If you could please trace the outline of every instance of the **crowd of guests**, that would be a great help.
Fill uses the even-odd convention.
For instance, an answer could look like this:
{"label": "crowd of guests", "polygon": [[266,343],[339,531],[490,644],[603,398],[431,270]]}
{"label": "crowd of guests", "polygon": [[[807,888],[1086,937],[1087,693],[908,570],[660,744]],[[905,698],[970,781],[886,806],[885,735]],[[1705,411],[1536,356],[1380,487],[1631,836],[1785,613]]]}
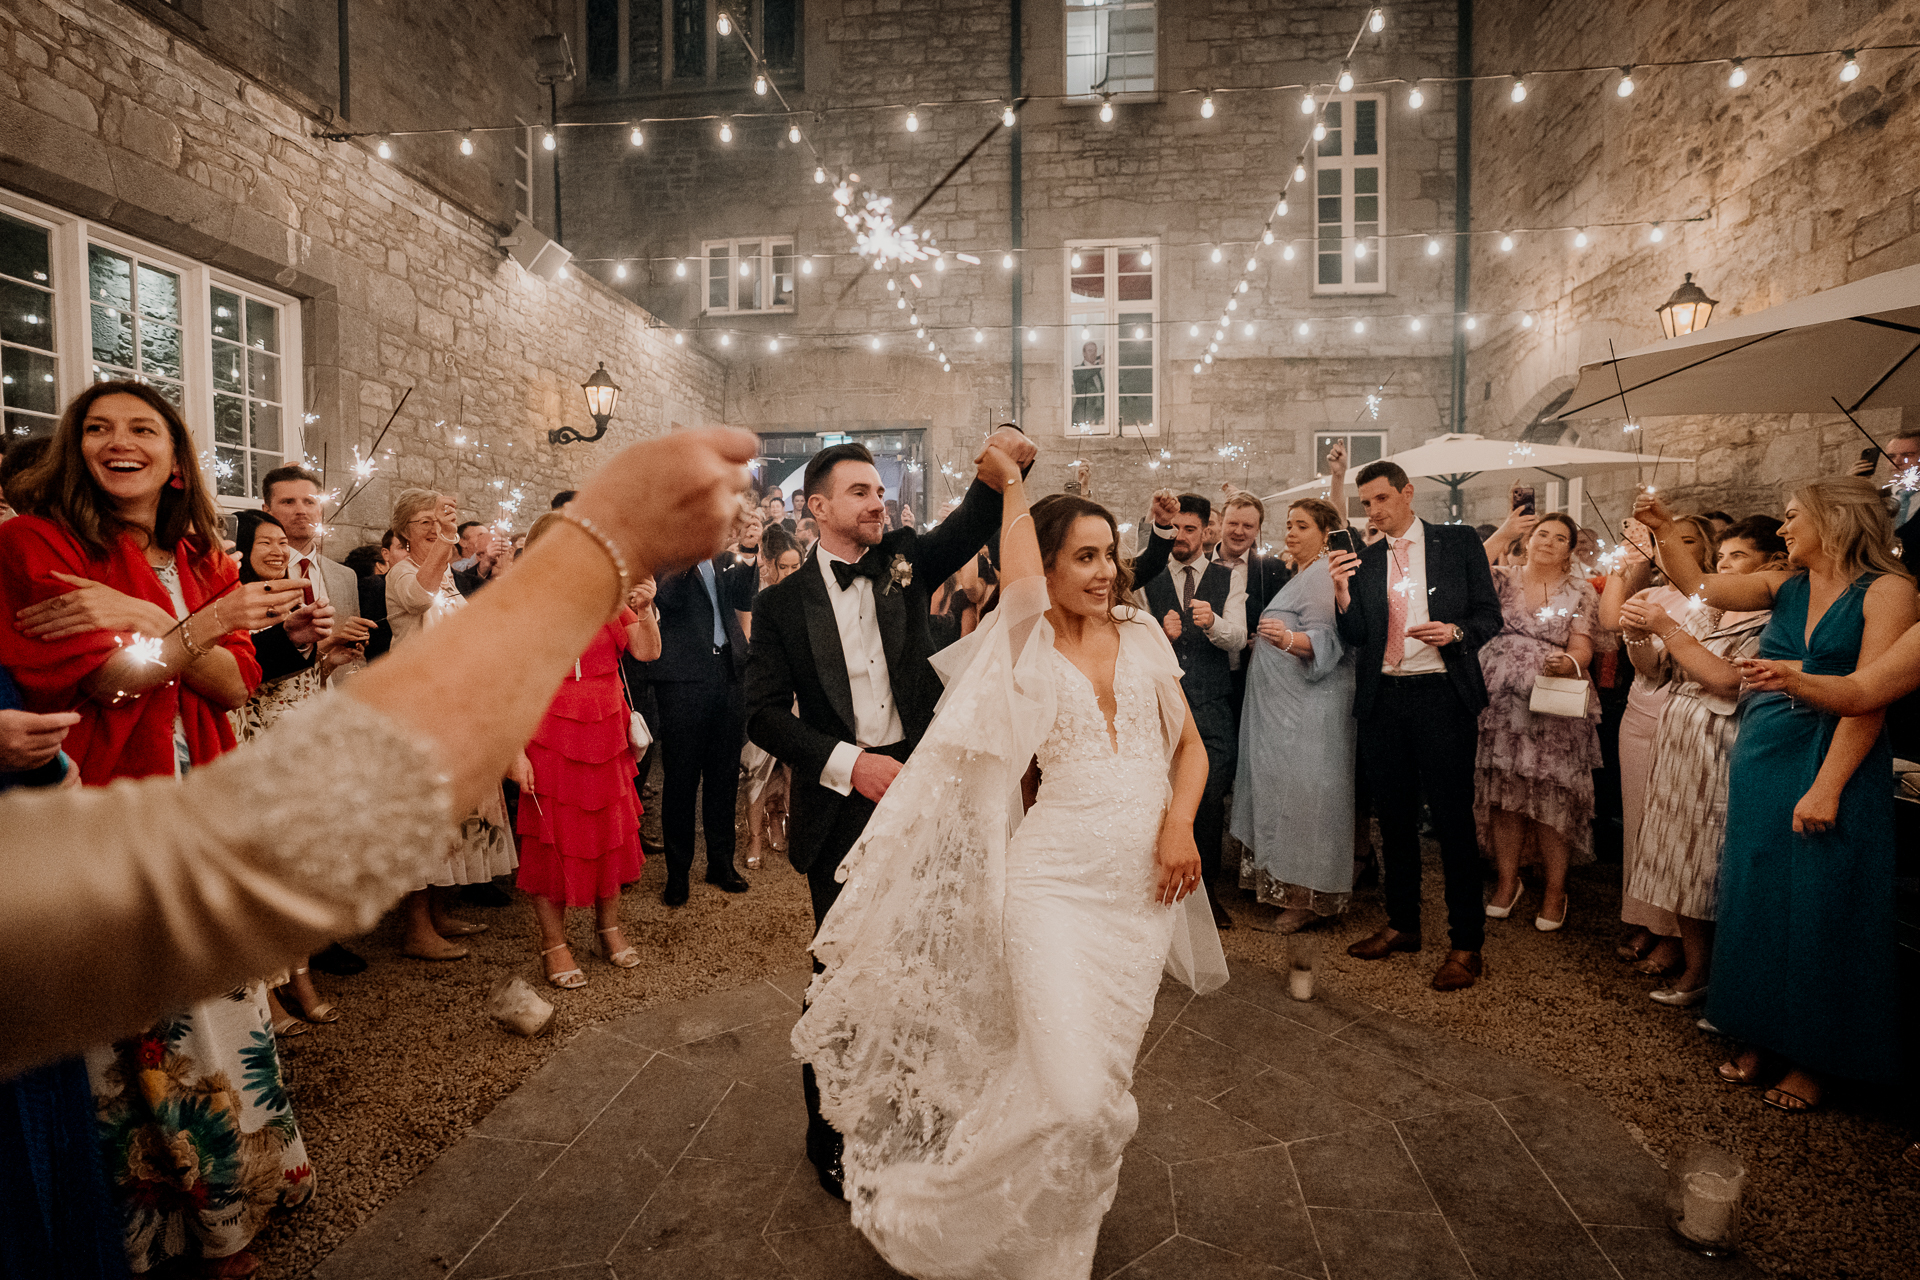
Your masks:
{"label": "crowd of guests", "polygon": [[[1649,994],[1743,1044],[1718,1070],[1787,1111],[1817,1107],[1825,1079],[1893,1075],[1892,761],[1881,718],[1903,689],[1895,646],[1916,622],[1915,581],[1896,553],[1911,494],[1855,475],[1805,484],[1776,515],[1674,514],[1649,490],[1621,530],[1600,532],[1518,500],[1504,525],[1477,530],[1418,519],[1413,483],[1390,461],[1355,476],[1364,529],[1345,510],[1345,461],[1336,451],[1331,499],[1300,499],[1278,514],[1248,492],[1156,494],[1131,565],[1132,603],[1173,643],[1210,772],[1194,826],[1216,924],[1290,934],[1342,915],[1365,880],[1380,881],[1387,924],[1348,950],[1362,961],[1421,951],[1422,828],[1440,846],[1450,944],[1431,986],[1456,991],[1482,981],[1485,934],[1537,891],[1533,927],[1556,932],[1569,920],[1568,868],[1593,860],[1596,819],[1619,822],[1623,860],[1620,958],[1659,983]],[[0,530],[0,790],[188,774],[456,615],[567,520],[568,492],[520,538],[460,516],[456,497],[424,488],[399,491],[379,541],[326,554],[321,477],[292,465],[262,477],[259,509],[219,516],[179,412],[144,384],[115,381],[77,396],[50,437],[6,452],[0,485],[17,516]],[[529,900],[546,981],[571,991],[592,981],[568,941],[566,911],[591,908],[596,953],[614,969],[640,966],[619,911],[649,852],[665,858],[665,905],[688,903],[696,863],[712,891],[744,894],[735,807],[747,788],[745,871],[786,853],[793,769],[748,740],[745,678],[758,594],[797,573],[820,573],[837,610],[856,569],[814,548],[839,493],[768,490],[740,514],[727,549],[678,573],[633,581],[623,609],[587,643],[513,766],[470,807],[443,859],[404,899],[402,954],[425,963],[459,962],[486,925],[458,915],[462,902],[504,904],[507,877]],[[313,986],[313,968],[348,977],[367,963],[338,942],[298,964],[3,1087],[42,1122],[9,1130],[0,1147],[99,1125],[103,1165],[38,1191],[116,1228],[91,1242],[101,1276],[184,1262],[210,1276],[249,1274],[248,1244],[271,1208],[303,1201],[315,1184],[278,1062],[277,1041],[342,1016]],[[992,543],[944,561],[919,600],[929,653],[970,633],[998,602]],[[646,848],[640,826],[656,753],[661,848]],[[13,1187],[36,1153],[0,1148],[0,1187]],[[898,715],[862,686],[851,694],[854,717]],[[910,531],[914,508],[885,502],[884,526]],[[1898,440],[1895,455],[1920,457],[1920,440]]]}

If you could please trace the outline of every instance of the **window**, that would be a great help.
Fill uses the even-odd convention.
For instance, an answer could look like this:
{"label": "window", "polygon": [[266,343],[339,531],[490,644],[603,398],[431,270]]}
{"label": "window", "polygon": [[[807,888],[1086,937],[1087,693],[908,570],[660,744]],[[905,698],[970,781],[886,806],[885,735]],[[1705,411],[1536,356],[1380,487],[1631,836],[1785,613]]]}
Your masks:
{"label": "window", "polygon": [[1327,455],[1335,443],[1344,443],[1347,447],[1347,462],[1346,515],[1351,519],[1365,518],[1365,507],[1357,495],[1355,480],[1361,468],[1386,456],[1386,433],[1382,431],[1341,431],[1317,432],[1314,438],[1314,472],[1316,479],[1331,476]]}
{"label": "window", "polygon": [[515,210],[517,215],[529,222],[533,222],[533,194],[534,180],[533,157],[536,144],[534,127],[517,115],[516,120],[522,127],[518,141],[514,147],[515,167],[513,184],[515,189]]}
{"label": "window", "polygon": [[1094,436],[1157,435],[1157,383],[1158,289],[1153,243],[1089,244],[1070,242],[1065,351],[1068,435]]}
{"label": "window", "polygon": [[709,314],[792,312],[794,308],[794,257],[792,239],[742,239],[705,242],[702,253],[706,261],[704,311]]}
{"label": "window", "polygon": [[[767,70],[787,86],[797,87],[800,49],[800,0],[589,0],[581,6],[580,33],[586,53],[586,89],[599,94],[653,94],[747,87],[756,71],[741,36],[761,52]],[[723,8],[739,34],[719,35],[716,22]]]}
{"label": "window", "polygon": [[1152,93],[1155,89],[1156,7],[1154,0],[1066,0],[1066,91],[1069,96],[1090,96]]}
{"label": "window", "polygon": [[61,406],[56,349],[55,300],[52,283],[51,236],[49,229],[0,212],[0,405],[4,406],[4,428],[9,437],[50,434]]}
{"label": "window", "polygon": [[300,351],[299,312],[294,300],[96,226],[0,193],[0,355],[4,357],[5,428],[8,439],[50,434],[62,407],[91,381],[129,379],[148,382],[182,409],[222,507],[254,506],[259,478],[269,469],[301,456],[300,371],[284,367],[289,355]]}
{"label": "window", "polygon": [[1317,145],[1315,159],[1316,231],[1317,229],[1315,293],[1376,293],[1385,291],[1381,233],[1384,195],[1384,159],[1382,142],[1383,96],[1340,97],[1324,104],[1322,118],[1327,134]]}

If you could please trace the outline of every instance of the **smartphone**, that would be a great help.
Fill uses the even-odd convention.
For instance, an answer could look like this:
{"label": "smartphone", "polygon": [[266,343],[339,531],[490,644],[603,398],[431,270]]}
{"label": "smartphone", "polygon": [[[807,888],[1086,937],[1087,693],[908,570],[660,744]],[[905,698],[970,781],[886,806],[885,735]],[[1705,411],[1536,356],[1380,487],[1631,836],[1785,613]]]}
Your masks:
{"label": "smartphone", "polygon": [[1861,451],[1859,460],[1863,463],[1877,463],[1880,456],[1880,451],[1877,447],[1869,446]]}
{"label": "smartphone", "polygon": [[1533,515],[1535,510],[1535,488],[1531,485],[1514,485],[1511,492],[1512,508],[1522,514]]}
{"label": "smartphone", "polygon": [[1350,527],[1342,527],[1329,533],[1327,544],[1329,551],[1341,551],[1351,554],[1358,554],[1358,549],[1355,543],[1354,535]]}

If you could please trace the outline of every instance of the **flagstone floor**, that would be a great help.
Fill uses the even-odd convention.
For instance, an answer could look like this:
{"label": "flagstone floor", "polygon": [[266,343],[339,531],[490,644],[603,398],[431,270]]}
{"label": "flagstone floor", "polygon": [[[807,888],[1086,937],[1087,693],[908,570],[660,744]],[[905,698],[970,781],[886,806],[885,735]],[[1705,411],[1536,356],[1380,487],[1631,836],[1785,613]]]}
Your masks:
{"label": "flagstone floor", "polygon": [[[1739,1258],[1714,1263],[1682,1250],[1664,1226],[1662,1171],[1592,1097],[1568,1080],[1447,1038],[1364,1004],[1327,995],[1303,1004],[1287,998],[1283,976],[1241,963],[1224,990],[1202,998],[1170,983],[1163,988],[1134,1082],[1141,1117],[1100,1242],[1093,1275],[1134,1279],[1515,1280],[1750,1280],[1760,1274]],[[857,1279],[895,1275],[849,1224],[845,1205],[821,1191],[803,1154],[804,1109],[787,1039],[808,974],[801,972],[606,1022],[582,1033],[316,1268],[317,1280],[641,1280]]]}

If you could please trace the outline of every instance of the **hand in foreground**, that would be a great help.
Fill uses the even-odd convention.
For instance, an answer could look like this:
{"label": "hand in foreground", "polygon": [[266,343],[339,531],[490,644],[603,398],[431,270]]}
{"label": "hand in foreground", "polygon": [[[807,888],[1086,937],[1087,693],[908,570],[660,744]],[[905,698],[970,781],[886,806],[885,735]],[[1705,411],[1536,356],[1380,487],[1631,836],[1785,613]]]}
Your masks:
{"label": "hand in foreground", "polygon": [[1494,536],[1508,541],[1527,538],[1539,522],[1539,516],[1525,512],[1519,508],[1513,508],[1506,520]]}
{"label": "hand in foreground", "polygon": [[56,571],[52,576],[77,588],[18,610],[15,616],[17,629],[22,635],[51,641],[96,631],[137,632],[158,636],[173,626],[175,620],[159,605],[126,594],[93,580]]}
{"label": "hand in foreground", "polygon": [[890,757],[873,752],[863,752],[856,758],[851,777],[852,786],[857,793],[876,803],[880,801],[903,766],[901,762]]}
{"label": "hand in foreground", "polygon": [[1336,484],[1340,482],[1347,470],[1348,457],[1346,444],[1342,441],[1337,441],[1329,448],[1327,459],[1329,474]]}
{"label": "hand in foreground", "polygon": [[363,616],[356,616],[351,618],[333,620],[330,636],[334,640],[348,644],[362,644],[372,636],[373,624]]}
{"label": "hand in foreground", "polygon": [[677,432],[629,446],[586,482],[570,506],[622,549],[634,577],[677,571],[713,555],[722,546],[738,509],[738,495],[748,488],[747,465],[758,454],[758,437],[738,428],[707,428]]}
{"label": "hand in foreground", "polygon": [[0,772],[20,772],[36,768],[53,759],[72,726],[81,721],[79,714],[72,712],[37,714],[19,710],[0,710]]}
{"label": "hand in foreground", "polygon": [[1633,518],[1656,533],[1672,522],[1673,517],[1654,493],[1650,491],[1641,491],[1636,497],[1633,512]]}
{"label": "hand in foreground", "polygon": [[1792,826],[1795,833],[1809,835],[1822,834],[1831,830],[1837,824],[1839,793],[1821,788],[1817,784],[1796,803],[1793,811]]}
{"label": "hand in foreground", "polygon": [[1164,528],[1169,528],[1173,526],[1180,512],[1178,496],[1172,488],[1163,488],[1153,493],[1151,517],[1155,525]]}
{"label": "hand in foreground", "polygon": [[648,575],[635,581],[627,599],[627,607],[637,614],[644,613],[652,604],[657,594],[657,579],[652,575]]}
{"label": "hand in foreground", "polygon": [[1013,425],[1005,425],[998,428],[988,439],[986,444],[997,448],[1014,462],[1017,467],[1024,468],[1037,457],[1037,447],[1027,435]]}
{"label": "hand in foreground", "polygon": [[1351,604],[1350,582],[1361,563],[1359,554],[1343,551],[1328,551],[1328,572],[1334,583],[1337,609],[1344,612]]}
{"label": "hand in foreground", "polygon": [[1181,635],[1183,628],[1178,610],[1169,610],[1163,619],[1163,629],[1166,633],[1169,640],[1177,640]]}
{"label": "hand in foreground", "polygon": [[511,765],[506,776],[511,781],[524,792],[533,792],[535,788],[534,772],[529,757],[522,751]]}
{"label": "hand in foreground", "polygon": [[1156,878],[1155,901],[1165,906],[1181,901],[1199,886],[1202,866],[1190,823],[1162,822],[1155,850]]}
{"label": "hand in foreground", "polygon": [[978,479],[996,491],[1004,493],[1007,485],[1020,479],[1020,467],[1013,457],[991,440],[975,459]]}
{"label": "hand in foreground", "polygon": [[1453,639],[1453,625],[1445,622],[1430,621],[1406,628],[1406,635],[1436,648],[1451,643]]}
{"label": "hand in foreground", "polygon": [[334,608],[331,603],[317,603],[310,605],[303,605],[286,618],[284,628],[288,639],[294,644],[303,648],[327,639],[332,635]]}
{"label": "hand in foreground", "polygon": [[1792,677],[1801,673],[1802,663],[1798,660],[1768,660],[1750,658],[1737,660],[1743,683],[1750,689],[1762,692],[1790,692]]}
{"label": "hand in foreground", "polygon": [[1210,629],[1216,620],[1216,616],[1211,606],[1207,601],[1196,598],[1191,605],[1191,614],[1195,625],[1203,630]]}

